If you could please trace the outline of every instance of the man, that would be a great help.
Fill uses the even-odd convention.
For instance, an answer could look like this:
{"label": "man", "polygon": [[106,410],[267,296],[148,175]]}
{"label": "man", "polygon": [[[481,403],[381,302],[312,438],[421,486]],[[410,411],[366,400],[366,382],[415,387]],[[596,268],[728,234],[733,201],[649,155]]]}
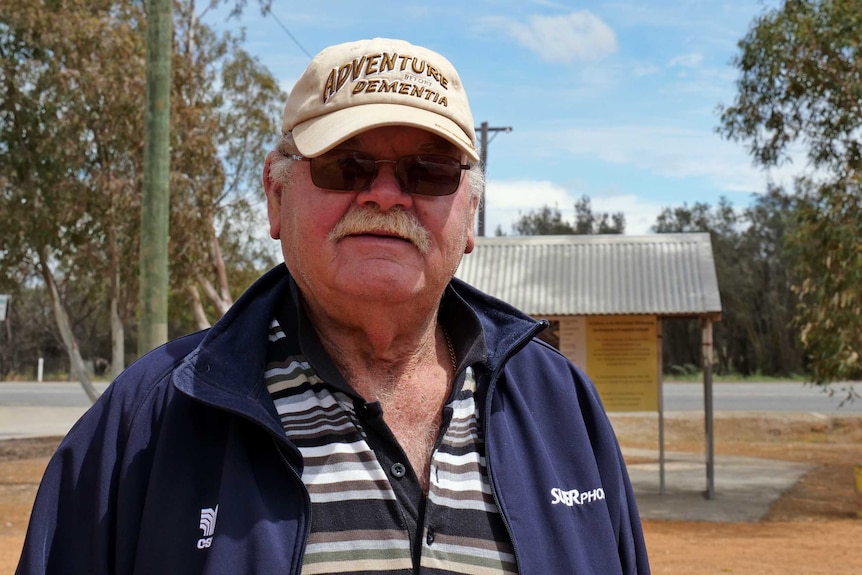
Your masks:
{"label": "man", "polygon": [[330,47],[317,56],[296,84],[285,107],[281,141],[266,159],[263,178],[272,237],[281,241],[285,263],[261,278],[211,330],[169,343],[132,365],[72,430],[50,463],[38,496],[18,573],[207,573],[648,573],[646,553],[632,492],[614,435],[590,382],[557,351],[532,338],[546,326],[452,278],[462,255],[474,249],[473,220],[482,184],[471,112],[458,73],[440,54],[397,40],[375,39]]}

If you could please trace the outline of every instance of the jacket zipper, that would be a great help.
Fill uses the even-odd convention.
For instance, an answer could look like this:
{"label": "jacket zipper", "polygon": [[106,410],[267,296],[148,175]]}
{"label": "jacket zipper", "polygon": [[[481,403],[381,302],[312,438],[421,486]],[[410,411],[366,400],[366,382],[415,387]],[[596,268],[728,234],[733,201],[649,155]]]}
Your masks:
{"label": "jacket zipper", "polygon": [[305,551],[310,534],[311,528],[311,521],[312,507],[308,491],[300,476],[291,464],[282,450],[279,444],[280,438],[272,437],[274,446],[282,461],[297,481],[301,487],[306,508],[306,519],[305,532],[299,547],[299,561],[295,573],[301,573],[304,559]]}
{"label": "jacket zipper", "polygon": [[487,442],[490,438],[490,416],[493,393],[498,379],[503,369],[510,358],[524,347],[540,332],[547,328],[550,323],[546,320],[540,320],[534,327],[511,347],[502,358],[497,367],[491,374],[489,379],[484,416],[484,431],[486,440],[486,461],[491,492],[511,542],[516,567],[520,572],[520,564],[517,546],[512,528],[498,496],[498,491],[492,468],[490,453]]}

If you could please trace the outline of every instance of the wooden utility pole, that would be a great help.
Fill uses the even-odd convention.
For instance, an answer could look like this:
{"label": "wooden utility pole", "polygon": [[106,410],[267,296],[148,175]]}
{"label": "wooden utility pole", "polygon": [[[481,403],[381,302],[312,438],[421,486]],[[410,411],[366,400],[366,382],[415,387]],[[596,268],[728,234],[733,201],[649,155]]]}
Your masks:
{"label": "wooden utility pole", "polygon": [[[489,127],[487,122],[482,122],[480,126],[477,130],[480,135],[480,167],[485,175],[487,175],[486,167],[487,165],[487,148],[489,143],[488,136],[488,132],[512,132],[512,127]],[[485,189],[483,188],[482,195],[478,209],[478,236],[485,237]]]}
{"label": "wooden utility pole", "polygon": [[138,353],[142,354],[167,341],[167,323],[169,278],[168,273],[168,249],[170,202],[169,188],[170,166],[170,100],[173,27],[172,16],[172,0],[147,0],[147,28],[146,99],[143,168],[142,220],[140,244]]}

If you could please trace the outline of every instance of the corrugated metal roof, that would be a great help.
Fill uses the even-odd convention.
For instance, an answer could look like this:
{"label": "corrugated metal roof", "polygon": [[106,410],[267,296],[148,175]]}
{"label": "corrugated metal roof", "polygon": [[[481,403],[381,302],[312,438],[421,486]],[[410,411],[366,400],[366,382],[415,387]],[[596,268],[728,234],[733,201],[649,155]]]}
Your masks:
{"label": "corrugated metal roof", "polygon": [[614,314],[697,315],[721,312],[721,304],[710,238],[708,233],[637,235],[584,235],[477,238],[475,250],[463,258],[456,276],[481,290],[509,303],[532,316]]}

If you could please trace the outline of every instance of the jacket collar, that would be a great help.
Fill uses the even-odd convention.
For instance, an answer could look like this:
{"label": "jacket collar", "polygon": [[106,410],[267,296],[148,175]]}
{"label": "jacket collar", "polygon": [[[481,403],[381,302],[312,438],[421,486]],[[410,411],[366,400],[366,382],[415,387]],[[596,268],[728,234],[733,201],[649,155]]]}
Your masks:
{"label": "jacket collar", "polygon": [[[277,309],[287,299],[299,305],[291,287],[292,279],[284,264],[280,264],[258,279],[208,332],[195,350],[185,358],[173,375],[173,384],[180,391],[198,400],[245,416],[263,423],[279,435],[283,434],[277,414],[264,383],[264,376],[270,327]],[[496,371],[515,347],[530,333],[536,331],[538,322],[509,305],[478,290],[454,277],[444,295],[445,316],[451,321],[463,321],[470,326],[469,331],[481,330],[484,337],[473,343],[463,340],[465,356],[482,363],[490,373]],[[451,330],[453,337],[459,337],[459,330]]]}
{"label": "jacket collar", "polygon": [[263,423],[279,436],[284,436],[274,404],[269,400],[263,377],[271,322],[278,302],[289,295],[290,277],[284,265],[280,264],[259,278],[210,329],[196,349],[188,355],[173,374],[173,384],[180,391],[202,402],[240,414]]}
{"label": "jacket collar", "polygon": [[534,335],[540,331],[540,322],[525,314],[516,308],[479,290],[457,278],[453,278],[447,289],[448,293],[462,301],[476,313],[483,333],[486,353],[484,363],[486,368],[491,372],[497,371],[516,347],[523,344],[523,340],[530,334]]}

